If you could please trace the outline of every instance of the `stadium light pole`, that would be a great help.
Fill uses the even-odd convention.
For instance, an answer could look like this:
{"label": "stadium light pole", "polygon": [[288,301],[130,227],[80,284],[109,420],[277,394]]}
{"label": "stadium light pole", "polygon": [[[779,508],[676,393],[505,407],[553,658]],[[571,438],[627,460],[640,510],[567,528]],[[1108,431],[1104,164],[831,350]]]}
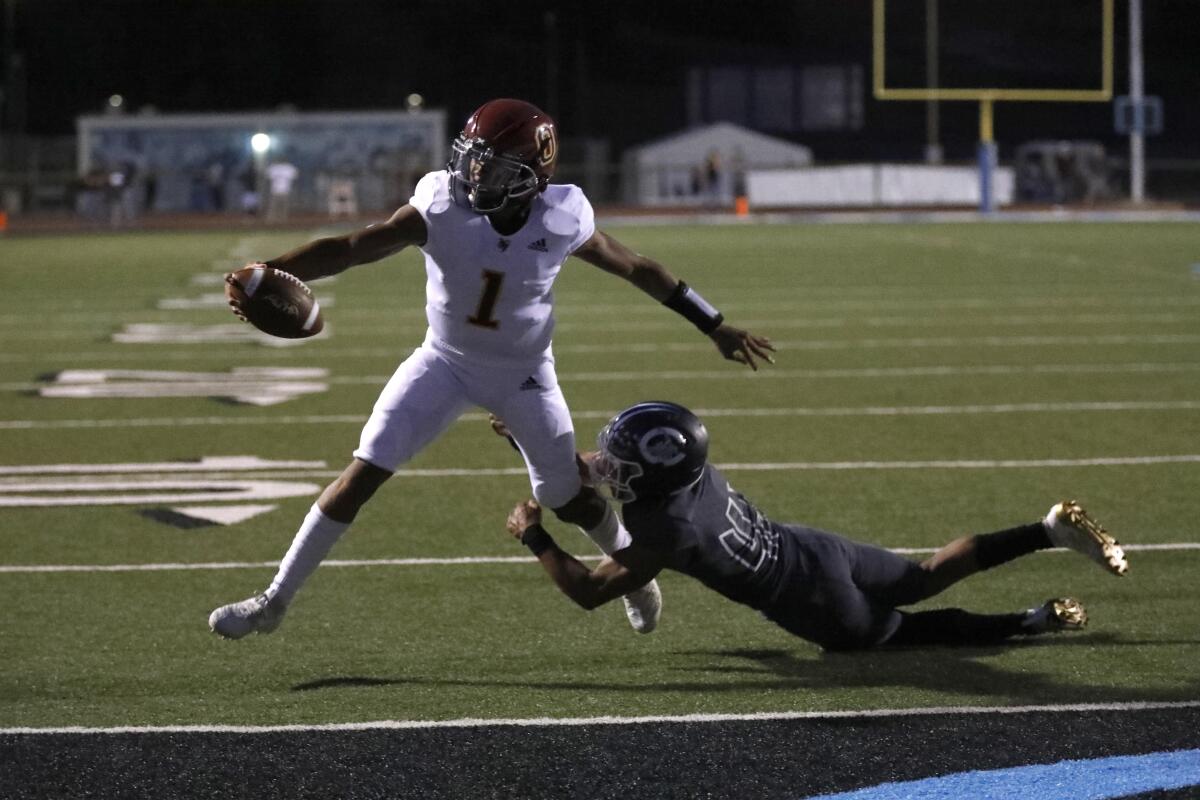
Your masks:
{"label": "stadium light pole", "polygon": [[1130,156],[1130,198],[1133,203],[1140,204],[1145,201],[1145,144],[1144,123],[1145,119],[1144,98],[1144,83],[1142,37],[1142,13],[1141,0],[1130,0],[1129,7],[1129,103],[1133,110],[1134,124],[1130,126],[1129,152]]}

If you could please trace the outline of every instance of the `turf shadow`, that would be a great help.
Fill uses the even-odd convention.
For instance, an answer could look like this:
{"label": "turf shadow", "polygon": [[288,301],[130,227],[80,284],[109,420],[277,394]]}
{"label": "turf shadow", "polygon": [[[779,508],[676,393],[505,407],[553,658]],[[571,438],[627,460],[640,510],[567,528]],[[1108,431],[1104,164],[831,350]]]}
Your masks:
{"label": "turf shadow", "polygon": [[1043,673],[1006,669],[988,660],[1015,646],[1045,648],[1047,661],[1054,662],[1054,652],[1066,648],[1118,645],[1142,645],[1105,634],[1086,637],[1067,637],[984,647],[940,647],[881,649],[850,653],[820,652],[816,658],[803,658],[788,650],[742,650],[690,651],[715,660],[712,665],[696,669],[724,674],[751,676],[766,675],[795,680],[798,686],[814,689],[901,688],[972,694],[981,697],[1035,703],[1084,703],[1101,701],[1154,702],[1194,700],[1200,690],[1200,678],[1193,679],[1187,686],[1170,689],[1108,684],[1100,685],[1081,683],[1068,671]]}

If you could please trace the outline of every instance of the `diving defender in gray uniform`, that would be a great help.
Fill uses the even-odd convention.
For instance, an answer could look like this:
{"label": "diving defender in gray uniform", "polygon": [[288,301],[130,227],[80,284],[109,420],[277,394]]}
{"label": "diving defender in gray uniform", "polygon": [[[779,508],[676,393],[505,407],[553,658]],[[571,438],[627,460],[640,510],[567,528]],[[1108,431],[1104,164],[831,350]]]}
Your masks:
{"label": "diving defender in gray uniform", "polygon": [[684,407],[668,402],[647,402],[631,406],[614,417],[598,436],[598,451],[581,456],[581,469],[622,503],[622,516],[633,543],[607,557],[593,570],[559,548],[541,524],[541,509],[532,499],[517,506],[508,517],[507,529],[533,552],[560,590],[588,610],[643,586],[665,568],[688,574],[730,599],[756,609],[783,629],[832,651],[888,646],[988,644],[1019,636],[1083,628],[1088,618],[1082,605],[1071,598],[1055,598],[1029,610],[1008,614],[978,614],[955,608],[911,612],[898,609],[936,595],[960,579],[1038,550],[1061,546],[1079,551],[1117,576],[1125,573],[1128,565],[1120,545],[1073,500],[1056,504],[1042,520],[992,533],[964,536],[947,544],[923,562],[912,561],[886,549],[808,527],[772,521],[729,484],[721,472],[707,461],[708,433],[699,419]]}

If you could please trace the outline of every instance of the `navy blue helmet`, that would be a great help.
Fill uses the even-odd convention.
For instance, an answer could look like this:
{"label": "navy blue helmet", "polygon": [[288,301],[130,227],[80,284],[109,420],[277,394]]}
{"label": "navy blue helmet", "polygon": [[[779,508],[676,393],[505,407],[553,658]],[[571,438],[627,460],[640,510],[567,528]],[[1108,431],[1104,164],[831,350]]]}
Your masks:
{"label": "navy blue helmet", "polygon": [[601,430],[597,440],[599,455],[592,466],[592,473],[596,481],[608,487],[618,502],[629,502],[636,499],[670,494],[693,485],[703,474],[708,452],[708,432],[699,418],[683,406],[665,401],[640,402],[620,412]]}

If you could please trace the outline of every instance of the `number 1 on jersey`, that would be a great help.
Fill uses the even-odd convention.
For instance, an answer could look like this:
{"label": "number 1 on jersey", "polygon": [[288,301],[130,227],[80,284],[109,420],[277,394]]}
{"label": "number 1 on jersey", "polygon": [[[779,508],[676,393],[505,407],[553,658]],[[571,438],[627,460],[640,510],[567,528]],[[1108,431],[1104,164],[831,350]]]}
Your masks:
{"label": "number 1 on jersey", "polygon": [[473,315],[469,316],[467,321],[472,324],[487,328],[494,329],[498,327],[498,321],[492,317],[504,279],[504,273],[488,270],[482,272],[483,288],[479,303]]}

